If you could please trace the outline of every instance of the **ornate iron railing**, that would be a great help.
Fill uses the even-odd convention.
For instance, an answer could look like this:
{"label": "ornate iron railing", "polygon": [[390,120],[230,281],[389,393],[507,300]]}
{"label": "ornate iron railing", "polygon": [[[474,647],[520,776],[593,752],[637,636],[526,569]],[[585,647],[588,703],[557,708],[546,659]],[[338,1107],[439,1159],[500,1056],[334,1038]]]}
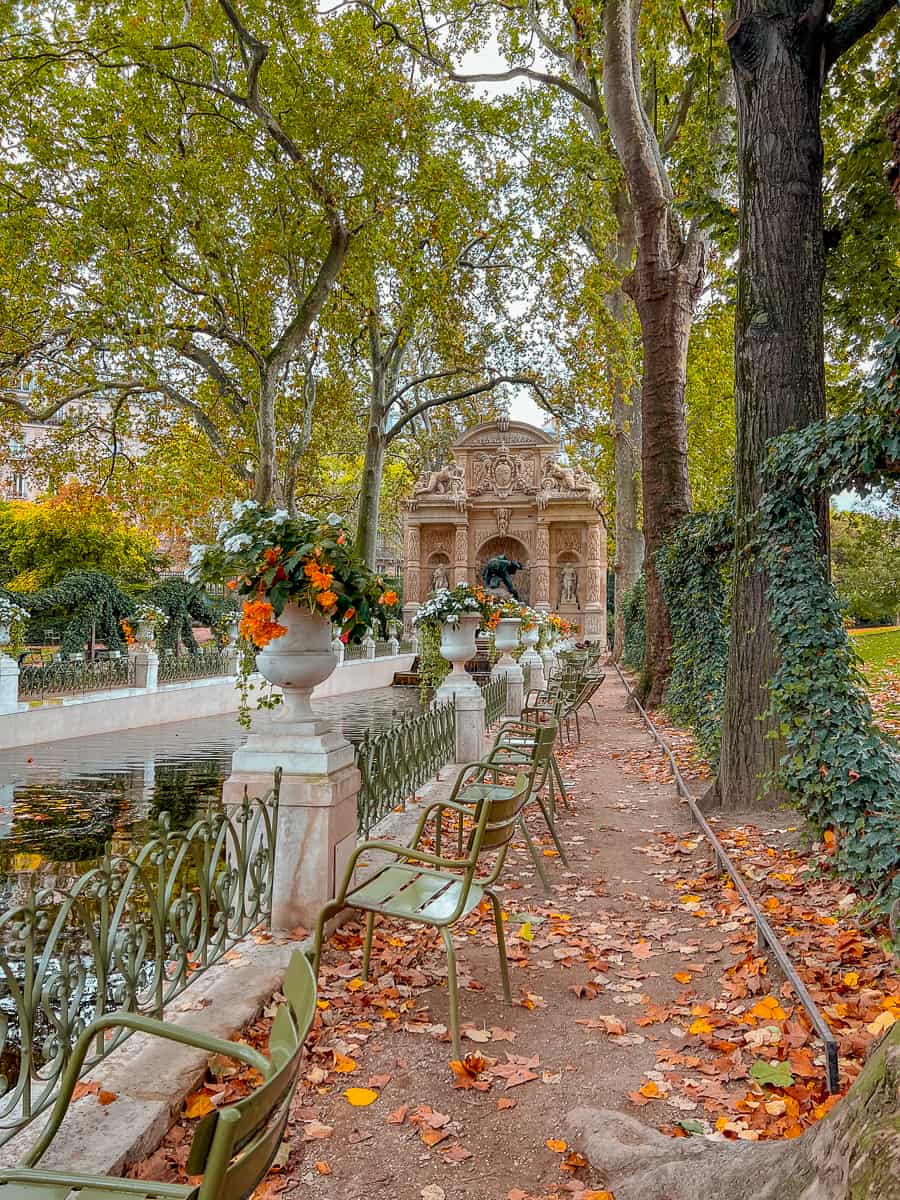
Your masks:
{"label": "ornate iron railing", "polygon": [[505,713],[507,705],[508,681],[506,674],[502,674],[496,679],[489,681],[482,689],[482,694],[485,701],[485,724],[488,728],[498,721]]}
{"label": "ornate iron railing", "polygon": [[[160,816],[158,832],[130,857],[109,854],[95,867],[64,888],[47,887],[35,892],[31,878],[25,876],[20,895],[0,916],[0,1145],[6,1142],[51,1104],[75,1039],[90,1021],[116,1008],[161,1015],[164,1006],[236,942],[267,919],[271,912],[280,773],[276,773],[274,789],[262,798],[211,810],[184,833],[172,833],[166,813]],[[128,1036],[122,1031],[109,1040],[100,1039],[84,1069],[92,1068]]]}
{"label": "ornate iron railing", "polygon": [[385,640],[378,640],[375,644],[375,657],[377,658],[389,656],[393,653],[390,643]]}
{"label": "ornate iron railing", "polygon": [[158,683],[166,683],[234,674],[236,669],[236,661],[234,651],[230,649],[217,647],[212,649],[202,649],[197,653],[178,656],[172,652],[164,652],[159,656],[158,675]]}
{"label": "ornate iron railing", "polygon": [[349,643],[345,646],[344,653],[344,661],[352,661],[366,658],[366,647],[361,643]]}
{"label": "ornate iron railing", "polygon": [[414,645],[412,639],[401,639],[399,643],[399,654],[408,654],[413,653]]}
{"label": "ornate iron railing", "polygon": [[416,789],[435,775],[438,770],[453,759],[455,751],[455,710],[453,701],[434,705],[419,714],[405,716],[385,730],[375,733],[367,731],[356,748],[356,764],[362,777],[358,800],[358,831],[366,837],[375,823],[393,809],[401,805],[414,794]]}
{"label": "ornate iron railing", "polygon": [[56,661],[43,664],[25,664],[20,667],[19,682],[19,698],[25,700],[42,700],[53,696],[76,695],[92,691],[129,687],[134,685],[134,663],[132,657],[124,655],[120,658],[109,658],[93,661]]}

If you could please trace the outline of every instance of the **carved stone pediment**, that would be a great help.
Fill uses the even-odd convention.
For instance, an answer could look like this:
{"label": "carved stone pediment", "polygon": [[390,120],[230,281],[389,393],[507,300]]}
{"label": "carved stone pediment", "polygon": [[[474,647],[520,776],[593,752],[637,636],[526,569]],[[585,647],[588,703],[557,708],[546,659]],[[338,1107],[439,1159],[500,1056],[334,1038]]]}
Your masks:
{"label": "carved stone pediment", "polygon": [[532,452],[516,453],[504,446],[494,452],[480,451],[470,457],[470,465],[468,491],[471,496],[493,495],[500,499],[507,499],[515,494],[535,495],[538,490],[538,457]]}

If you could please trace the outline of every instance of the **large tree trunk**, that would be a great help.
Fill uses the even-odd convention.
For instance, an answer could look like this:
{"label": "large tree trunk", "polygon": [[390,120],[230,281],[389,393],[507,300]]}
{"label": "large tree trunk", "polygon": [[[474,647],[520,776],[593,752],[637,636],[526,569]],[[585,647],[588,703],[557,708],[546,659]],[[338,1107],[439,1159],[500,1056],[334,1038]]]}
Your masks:
{"label": "large tree trunk", "polygon": [[271,372],[263,371],[260,375],[260,390],[256,421],[257,460],[254,476],[253,498],[262,505],[267,506],[273,502],[276,482],[276,469],[277,439],[276,428],[275,381]]}
{"label": "large tree trunk", "polygon": [[364,462],[360,488],[356,540],[356,549],[367,565],[374,569],[376,558],[381,486],[383,475],[386,448],[383,426],[383,403],[373,382],[373,395],[370,409]]}
{"label": "large tree trunk", "polygon": [[666,537],[692,509],[688,471],[685,399],[687,352],[694,308],[702,286],[704,267],[704,241],[690,235],[685,242],[674,227],[674,215],[663,209],[639,215],[637,263],[629,285],[641,321],[643,356],[641,407],[643,525],[646,550],[645,573],[647,592],[646,642],[641,686],[642,698],[652,707],[661,704],[670,669],[671,641],[669,622],[654,557]]}
{"label": "large tree trunk", "polygon": [[[613,661],[619,661],[623,648],[625,631],[624,602],[626,594],[635,584],[643,567],[644,555],[644,539],[639,520],[639,500],[642,433],[639,383],[632,382],[625,367],[630,355],[626,353],[613,360],[610,367],[614,434],[615,524],[615,574]],[[617,238],[608,250],[622,279],[630,271],[634,250],[634,221],[625,189],[618,189],[612,197],[617,219]],[[606,307],[627,346],[630,339],[628,326],[629,300],[621,287],[616,287],[606,298]]]}
{"label": "large tree trunk", "polygon": [[671,635],[653,556],[666,536],[690,510],[685,404],[687,349],[694,307],[702,286],[706,241],[701,229],[682,230],[658,142],[642,105],[637,38],[640,4],[635,0],[607,0],[604,12],[605,45],[603,87],[609,127],[626,181],[634,217],[637,254],[634,270],[624,286],[636,304],[641,326],[643,353],[642,388],[642,488],[647,590],[647,631],[644,668],[639,687],[640,697],[652,706],[661,702],[670,667]]}
{"label": "large tree trunk", "polygon": [[759,1144],[745,1141],[713,1142],[700,1137],[672,1139],[628,1116],[614,1111],[581,1108],[568,1115],[569,1125],[576,1130],[593,1169],[603,1174],[602,1185],[619,1200],[900,1200],[900,1022],[875,1051],[865,1069],[841,1102],[821,1121],[799,1138]]}
{"label": "large tree trunk", "polygon": [[717,798],[728,808],[764,807],[781,803],[783,796],[766,782],[777,766],[781,748],[769,720],[760,719],[767,706],[767,685],[776,665],[765,596],[766,578],[746,550],[754,535],[754,516],[760,496],[760,475],[767,439],[825,416],[822,290],[824,275],[822,188],[823,156],[819,114],[823,80],[821,27],[808,27],[805,0],[787,0],[782,12],[765,12],[759,0],[739,0],[729,39],[736,88],[740,195],[740,247],[735,343],[736,464],[736,564]]}

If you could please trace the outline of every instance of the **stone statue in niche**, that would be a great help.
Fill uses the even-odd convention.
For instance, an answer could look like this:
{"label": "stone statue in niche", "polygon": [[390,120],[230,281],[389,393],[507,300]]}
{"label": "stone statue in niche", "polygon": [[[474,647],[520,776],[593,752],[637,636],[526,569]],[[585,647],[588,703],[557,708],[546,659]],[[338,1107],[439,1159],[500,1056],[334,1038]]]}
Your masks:
{"label": "stone statue in niche", "polygon": [[482,569],[482,579],[485,587],[489,590],[497,589],[501,585],[505,587],[513,599],[519,600],[520,597],[512,582],[511,576],[522,569],[522,564],[503,555],[499,555],[487,560]]}
{"label": "stone statue in niche", "polygon": [[560,605],[569,604],[577,604],[577,589],[578,577],[577,568],[572,564],[564,564],[560,572]]}
{"label": "stone statue in niche", "polygon": [[444,564],[438,563],[432,571],[431,585],[432,591],[436,592],[440,590],[449,588],[450,584],[449,576],[447,568]]}

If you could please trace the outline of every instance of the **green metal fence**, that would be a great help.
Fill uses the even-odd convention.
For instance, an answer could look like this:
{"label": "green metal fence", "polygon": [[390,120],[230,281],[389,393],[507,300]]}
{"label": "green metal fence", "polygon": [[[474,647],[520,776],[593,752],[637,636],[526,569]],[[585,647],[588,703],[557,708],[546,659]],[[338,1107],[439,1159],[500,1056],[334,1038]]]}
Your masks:
{"label": "green metal fence", "polygon": [[417,788],[434,776],[441,767],[453,760],[455,751],[455,709],[452,701],[436,704],[419,714],[405,716],[385,730],[375,733],[367,731],[356,748],[356,763],[362,778],[358,799],[358,831],[366,837],[377,821],[411,797]]}
{"label": "green metal fence", "polygon": [[95,661],[86,661],[80,658],[56,661],[41,664],[25,662],[20,666],[19,683],[19,698],[26,701],[43,700],[53,696],[78,695],[94,691],[106,690],[134,686],[134,663],[130,656],[123,655],[119,658],[110,657]]}
{"label": "green metal fence", "polygon": [[236,670],[236,660],[234,651],[227,648],[201,648],[197,653],[177,655],[171,651],[164,651],[159,655],[158,683],[169,683],[201,678],[208,678],[234,674]]}
{"label": "green metal fence", "polygon": [[485,727],[490,727],[504,716],[507,706],[508,682],[507,674],[502,674],[496,679],[490,681],[482,689],[482,694],[485,701]]}
{"label": "green metal fence", "polygon": [[[166,814],[160,815],[158,832],[131,856],[109,855],[70,885],[34,890],[32,876],[11,884],[19,894],[0,916],[0,1053],[4,1074],[0,1107],[0,1145],[6,1142],[51,1104],[75,1041],[86,1024],[104,1013],[120,1008],[156,1015],[206,968],[222,958],[234,943],[270,916],[276,840],[279,778],[276,774],[275,787],[265,797],[211,810],[185,833],[172,833]],[[85,1068],[94,1067],[128,1036],[120,1031],[111,1039],[99,1041]]]}

